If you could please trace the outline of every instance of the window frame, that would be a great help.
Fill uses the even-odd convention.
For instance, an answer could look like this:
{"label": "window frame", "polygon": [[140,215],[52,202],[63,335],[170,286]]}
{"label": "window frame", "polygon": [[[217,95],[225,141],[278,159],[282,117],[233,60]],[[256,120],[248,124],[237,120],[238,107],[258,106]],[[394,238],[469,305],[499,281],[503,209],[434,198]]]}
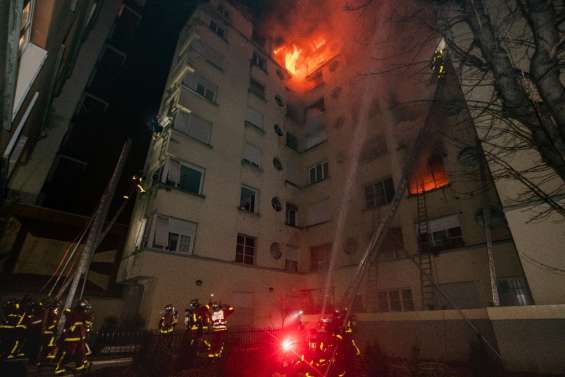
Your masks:
{"label": "window frame", "polygon": [[[364,185],[365,209],[373,209],[382,207],[387,205],[391,203],[396,193],[396,189],[393,178],[390,176],[383,179]],[[377,201],[378,196],[376,188],[378,185],[382,191],[384,200],[380,205]],[[388,189],[392,189],[392,192],[387,192],[387,186],[387,182],[390,182]],[[370,192],[367,190],[371,190]]]}
{"label": "window frame", "polygon": [[[21,56],[24,50],[28,43],[31,43],[31,34],[33,26],[33,22],[35,7],[36,0],[29,0],[28,4],[23,6],[21,12],[22,12],[22,16],[20,20],[20,24],[18,42],[19,56]],[[25,24],[24,22],[24,10],[27,6],[29,4],[29,10]],[[23,43],[21,42],[23,37]]]}
{"label": "window frame", "polygon": [[221,25],[221,21],[211,18],[207,28],[219,38],[226,42],[228,41],[227,38],[227,29],[225,25]]}
{"label": "window frame", "polygon": [[[247,213],[254,214],[258,214],[259,212],[259,190],[247,185],[242,184],[240,187],[240,197],[239,210]],[[243,203],[243,190],[247,190],[253,193],[253,208],[250,210],[245,207],[245,203]]]}
{"label": "window frame", "polygon": [[[163,251],[168,253],[180,255],[194,255],[194,251],[197,233],[198,231],[198,223],[189,220],[177,218],[157,213],[153,216],[150,231],[150,239],[144,242],[149,243],[151,248]],[[156,243],[157,227],[158,219],[159,217],[167,219],[167,245],[160,245]],[[170,226],[170,219],[192,224],[194,230],[192,234],[187,234],[172,232]],[[179,246],[181,242],[182,237],[188,238],[188,249],[184,251],[179,250]],[[172,236],[176,236],[175,247],[173,250],[171,247],[171,240]]]}
{"label": "window frame", "polygon": [[[181,161],[178,161],[180,165],[179,176],[179,181],[177,185],[179,190],[185,192],[197,195],[202,195],[203,189],[204,177],[205,173],[205,169],[192,164]],[[182,171],[183,167],[200,173],[200,179],[198,187],[198,192],[189,191],[184,189],[181,187],[181,183]]]}
{"label": "window frame", "polygon": [[329,164],[328,160],[323,160],[313,165],[308,168],[308,181],[310,185],[322,182],[328,179],[329,173]]}
{"label": "window frame", "polygon": [[[377,310],[380,312],[404,312],[415,311],[414,298],[413,290],[409,287],[402,288],[381,290],[377,291]],[[399,310],[393,310],[392,305],[392,299],[391,294],[394,294],[398,295],[398,304],[400,305]],[[407,297],[405,297],[405,292],[410,292],[410,301],[407,305]],[[386,302],[382,299],[386,297]]]}
{"label": "window frame", "polygon": [[[294,227],[298,227],[298,206],[292,203],[286,202],[285,209],[285,225],[291,226]],[[290,221],[291,217],[289,217],[291,213],[293,214],[292,219],[295,221]]]}
{"label": "window frame", "polygon": [[254,49],[251,59],[251,66],[255,66],[257,67],[266,74],[268,74],[268,63],[267,58],[255,50]]}
{"label": "window frame", "polygon": [[[257,248],[257,237],[242,233],[238,233],[236,240],[236,250],[234,262],[236,263],[248,265],[256,265]],[[247,253],[249,247],[250,247],[252,251],[251,258],[251,263],[246,263],[246,257],[250,257]],[[253,244],[252,246],[248,246],[249,240],[253,240]],[[240,236],[244,242],[240,244]],[[241,246],[241,252],[238,250]],[[239,257],[242,260],[238,260]],[[241,254],[241,256],[238,255]]]}
{"label": "window frame", "polygon": [[[266,85],[250,76],[248,91],[248,92],[254,95],[258,98],[264,101],[266,101]],[[262,90],[258,92],[257,90],[253,89],[254,87],[259,88],[261,86]]]}

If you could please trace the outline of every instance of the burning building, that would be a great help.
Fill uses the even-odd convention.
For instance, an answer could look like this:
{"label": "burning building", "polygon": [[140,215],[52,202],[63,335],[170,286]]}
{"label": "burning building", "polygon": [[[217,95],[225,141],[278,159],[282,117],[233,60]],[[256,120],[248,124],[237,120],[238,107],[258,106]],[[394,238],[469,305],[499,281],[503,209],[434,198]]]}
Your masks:
{"label": "burning building", "polygon": [[[492,227],[484,228],[480,210],[500,207],[490,179],[481,175],[476,163],[466,163],[465,146],[476,144],[475,133],[461,106],[444,107],[460,94],[456,79],[441,87],[428,66],[440,38],[426,39],[421,32],[387,22],[393,6],[381,3],[361,18],[357,12],[328,2],[311,2],[311,8],[296,9],[285,21],[276,15],[261,30],[242,9],[222,0],[201,4],[181,31],[161,106],[162,131],[155,134],[146,162],[147,194],[138,198],[119,275],[150,327],[156,327],[160,308],[169,302],[181,307],[194,297],[206,302],[210,295],[236,306],[233,325],[277,328],[292,309],[318,312],[323,302],[336,305],[349,284],[374,229],[385,216],[419,129],[430,122],[442,127],[429,141],[411,176],[409,188],[382,247],[356,297],[353,308],[361,321],[387,323],[380,335],[387,340],[386,351],[407,355],[415,344],[431,354],[437,340],[423,322],[438,323],[448,317],[457,322],[453,334],[468,339],[470,335],[450,307],[470,310],[477,320],[489,321],[484,308],[492,304],[496,288],[502,305],[531,305],[529,289],[504,218],[494,211]],[[465,348],[450,347],[447,358],[464,359],[469,351]],[[498,275],[493,287],[489,270],[489,250]],[[413,54],[399,57],[397,45],[412,46]],[[436,284],[449,298],[433,293]],[[426,63],[409,66],[410,59]],[[315,22],[297,21],[312,16]],[[421,328],[411,326],[423,319]],[[399,332],[387,330],[398,324]],[[397,339],[403,336],[412,340],[404,342]]]}

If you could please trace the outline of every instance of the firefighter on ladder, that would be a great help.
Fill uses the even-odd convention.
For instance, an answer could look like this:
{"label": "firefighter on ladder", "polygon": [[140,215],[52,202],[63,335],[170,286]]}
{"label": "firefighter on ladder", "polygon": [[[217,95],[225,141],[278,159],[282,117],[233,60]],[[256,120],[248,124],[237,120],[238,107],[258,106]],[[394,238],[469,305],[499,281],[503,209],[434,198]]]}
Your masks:
{"label": "firefighter on ladder", "polygon": [[26,336],[29,323],[29,311],[31,303],[31,298],[26,295],[20,300],[9,300],[4,307],[4,310],[6,314],[6,320],[0,325],[1,335],[1,340],[0,357],[10,359],[21,358],[25,357],[24,346]]}
{"label": "firefighter on ladder", "polygon": [[63,332],[58,342],[58,348],[57,363],[54,374],[59,375],[64,374],[68,363],[75,361],[75,371],[83,371],[87,369],[89,365],[88,357],[91,353],[90,349],[86,341],[86,337],[93,324],[93,318],[92,307],[86,299],[80,299],[72,309],[65,309],[64,312],[66,317]]}
{"label": "firefighter on ladder", "polygon": [[227,331],[227,318],[234,312],[235,308],[229,305],[223,305],[215,302],[210,305],[210,313],[211,325],[210,323],[211,336],[210,343],[206,344],[208,348],[208,358],[212,359],[221,358],[223,355],[225,336]]}
{"label": "firefighter on ladder", "polygon": [[164,307],[159,322],[159,333],[165,336],[173,334],[175,327],[178,322],[178,312],[172,304],[169,304]]}

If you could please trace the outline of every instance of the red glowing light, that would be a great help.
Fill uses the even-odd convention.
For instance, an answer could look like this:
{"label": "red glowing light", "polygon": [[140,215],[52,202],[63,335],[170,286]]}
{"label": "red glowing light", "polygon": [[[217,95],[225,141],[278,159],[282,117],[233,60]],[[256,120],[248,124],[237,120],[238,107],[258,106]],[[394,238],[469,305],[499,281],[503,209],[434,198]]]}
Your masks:
{"label": "red glowing light", "polygon": [[283,340],[281,344],[281,347],[284,352],[289,352],[293,350],[295,345],[295,343],[291,338],[287,338]]}

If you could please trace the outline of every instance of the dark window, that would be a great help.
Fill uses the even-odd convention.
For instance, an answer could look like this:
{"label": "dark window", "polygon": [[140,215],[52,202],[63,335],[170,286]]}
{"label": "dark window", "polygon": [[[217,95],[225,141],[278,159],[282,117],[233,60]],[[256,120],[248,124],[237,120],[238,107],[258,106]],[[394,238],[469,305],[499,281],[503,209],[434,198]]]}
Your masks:
{"label": "dark window", "polygon": [[286,205],[286,224],[292,226],[296,226],[297,224],[297,215],[298,207],[292,204],[288,203]]}
{"label": "dark window", "polygon": [[169,233],[168,244],[168,249],[171,251],[176,251],[177,249],[179,235],[176,233]]}
{"label": "dark window", "polygon": [[181,165],[180,170],[180,177],[179,188],[184,191],[193,193],[200,194],[201,183],[202,179],[202,172],[184,165]]}
{"label": "dark window", "polygon": [[289,272],[298,272],[298,262],[294,260],[285,259],[285,270]]}
{"label": "dark window", "polygon": [[383,136],[377,136],[368,140],[365,144],[360,157],[361,161],[365,162],[369,162],[382,156],[387,152],[387,147],[386,142]]}
{"label": "dark window", "polygon": [[523,277],[513,277],[509,278],[504,278],[498,279],[498,289],[500,296],[501,304],[505,306],[512,306],[531,305],[532,301],[526,281]]}
{"label": "dark window", "polygon": [[284,134],[284,132],[281,127],[277,124],[275,124],[274,127],[275,133],[279,136],[283,136]]}
{"label": "dark window", "polygon": [[462,235],[462,231],[461,227],[454,227],[452,228],[436,231],[432,233],[432,241],[433,251],[437,251],[460,247],[464,245],[464,243]]}
{"label": "dark window", "polygon": [[250,79],[250,81],[249,92],[253,94],[262,99],[265,99],[265,86],[259,82],[253,79]]}
{"label": "dark window", "polygon": [[325,104],[324,97],[321,97],[316,101],[305,109],[305,112],[308,112],[309,110],[313,110],[315,109],[321,111],[319,112],[324,112],[325,110]]}
{"label": "dark window", "polygon": [[280,199],[277,197],[273,197],[271,203],[274,210],[278,212],[282,210],[282,205]]}
{"label": "dark window", "polygon": [[276,95],[275,98],[275,100],[280,107],[283,107],[284,105],[284,103],[281,96],[280,95]]}
{"label": "dark window", "polygon": [[279,159],[275,157],[273,160],[273,165],[276,169],[280,171],[281,170],[283,169],[282,163],[281,163],[280,159]]}
{"label": "dark window", "polygon": [[238,234],[237,239],[236,251],[236,255],[235,262],[239,263],[248,264],[254,264],[256,251],[256,238],[246,235],[242,234]]}
{"label": "dark window", "polygon": [[218,5],[217,10],[220,15],[229,21],[230,17],[230,13],[222,4]]}
{"label": "dark window", "polygon": [[376,208],[387,204],[391,202],[395,194],[395,190],[394,185],[392,178],[388,178],[383,181],[376,182],[376,183],[365,186],[365,190],[366,208]]}
{"label": "dark window", "polygon": [[329,167],[328,162],[321,162],[310,168],[309,169],[309,174],[310,184],[314,184],[323,181],[328,177],[328,173]]}
{"label": "dark window", "polygon": [[265,57],[256,52],[254,52],[251,60],[251,64],[252,66],[256,66],[266,73],[267,73],[267,61]]}
{"label": "dark window", "polygon": [[414,309],[413,297],[411,289],[402,289],[402,306],[403,306],[402,310],[405,311],[413,311]]}
{"label": "dark window", "polygon": [[209,29],[216,34],[216,35],[225,40],[226,39],[225,35],[226,35],[225,29],[222,27],[218,25],[218,23],[213,20],[210,21]]}
{"label": "dark window", "polygon": [[388,300],[388,296],[387,292],[378,292],[378,311],[382,312],[386,312],[390,311],[389,309]]}
{"label": "dark window", "polygon": [[381,247],[380,256],[382,260],[391,260],[396,259],[402,256],[404,251],[403,239],[402,232],[401,228],[397,227],[393,227],[389,229]]}
{"label": "dark window", "polygon": [[287,132],[286,135],[286,143],[287,147],[296,151],[298,151],[298,138],[293,134],[289,132]]}
{"label": "dark window", "polygon": [[240,209],[251,213],[255,213],[256,211],[256,200],[257,192],[254,190],[250,188],[246,187],[242,187],[241,189],[240,204]]}

